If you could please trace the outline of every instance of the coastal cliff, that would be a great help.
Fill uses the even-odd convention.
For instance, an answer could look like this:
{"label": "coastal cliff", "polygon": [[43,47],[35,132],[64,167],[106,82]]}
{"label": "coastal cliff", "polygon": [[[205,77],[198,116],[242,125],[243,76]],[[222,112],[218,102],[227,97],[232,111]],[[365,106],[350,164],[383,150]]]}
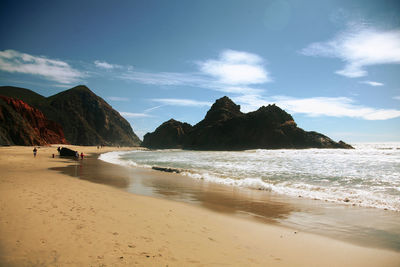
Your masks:
{"label": "coastal cliff", "polygon": [[258,149],[268,149],[291,148],[295,149],[310,148],[353,148],[342,141],[336,142],[324,135],[313,131],[309,132],[298,127],[291,115],[275,105],[270,105],[261,107],[256,111],[248,113],[241,113],[240,106],[235,104],[232,100],[225,96],[217,100],[206,114],[205,118],[194,126],[173,120],[164,123],[152,133],[148,133],[144,136],[143,145],[149,148],[180,148],[198,150],[235,150]]}
{"label": "coastal cliff", "polygon": [[56,143],[59,144],[67,144],[62,127],[57,123],[48,119],[41,111],[29,105],[21,100],[3,96],[0,96],[0,145],[44,145]]}
{"label": "coastal cliff", "polygon": [[129,123],[115,110],[111,106],[85,86],[81,85],[49,97],[44,97],[28,89],[6,86],[0,88],[0,95],[2,95],[19,99],[41,111],[47,118],[60,124],[64,132],[66,140],[70,143],[76,145],[94,145],[129,146],[138,146],[142,143],[133,131]]}

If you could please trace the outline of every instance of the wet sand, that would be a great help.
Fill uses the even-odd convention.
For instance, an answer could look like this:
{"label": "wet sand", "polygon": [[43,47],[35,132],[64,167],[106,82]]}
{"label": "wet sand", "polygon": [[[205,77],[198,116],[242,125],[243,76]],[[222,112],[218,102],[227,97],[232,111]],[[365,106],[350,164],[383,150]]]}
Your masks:
{"label": "wet sand", "polygon": [[398,212],[381,210],[373,208],[356,207],[300,198],[294,198],[272,193],[267,191],[233,187],[190,178],[179,174],[156,171],[151,169],[135,167],[125,167],[108,163],[97,159],[98,155],[94,154],[91,158],[65,167],[55,169],[71,176],[98,183],[106,184],[137,194],[193,204],[218,212],[254,220],[265,223],[271,223],[292,228],[298,231],[308,232],[329,237],[363,246],[389,249],[400,252],[400,216]]}
{"label": "wet sand", "polygon": [[[148,170],[115,168],[108,164],[90,166],[90,160],[79,162],[51,157],[56,147],[40,148],[37,157],[33,158],[32,147],[2,147],[0,151],[0,266],[129,266],[133,265],[144,266],[230,265],[245,266],[398,266],[400,262],[400,252],[362,247],[324,237],[270,224],[263,223],[231,215],[239,213],[252,216],[261,210],[275,220],[289,218],[298,207],[279,202],[272,195],[270,208],[260,204],[247,213],[240,211],[234,203],[231,210],[220,203],[228,202],[237,194],[239,199],[252,192],[232,192],[226,196],[224,189],[216,187],[206,188],[208,192],[195,194],[182,190],[187,182],[184,178],[175,184],[165,180],[176,176]],[[76,176],[88,172],[88,181],[63,174],[60,168],[72,165]],[[133,188],[142,194],[164,195],[166,199],[161,199],[129,193]],[[86,153],[98,152],[96,148],[78,147],[78,151]],[[124,175],[125,171],[141,178],[133,182]],[[173,201],[181,198],[200,205],[194,205]],[[96,169],[105,176],[96,174]],[[155,180],[146,178],[155,175]],[[154,184],[150,188],[146,183]],[[199,186],[207,186],[199,182]]]}

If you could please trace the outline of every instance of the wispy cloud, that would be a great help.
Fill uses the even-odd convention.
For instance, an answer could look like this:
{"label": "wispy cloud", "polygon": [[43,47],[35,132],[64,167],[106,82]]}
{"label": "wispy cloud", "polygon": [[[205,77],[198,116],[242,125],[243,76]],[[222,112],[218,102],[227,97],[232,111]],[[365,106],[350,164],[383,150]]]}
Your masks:
{"label": "wispy cloud", "polygon": [[311,116],[321,116],[344,117],[360,118],[367,120],[385,120],[400,117],[400,110],[392,109],[380,109],[362,106],[363,105],[357,105],[353,99],[345,97],[338,97],[334,98],[324,97],[319,97],[299,99],[283,97],[281,98],[277,98],[279,104],[291,111],[295,113],[302,113]]}
{"label": "wispy cloud", "polygon": [[200,101],[188,99],[183,99],[167,98],[163,98],[161,99],[152,99],[152,101],[163,104],[163,105],[182,106],[200,107],[205,106],[210,106],[213,104],[210,102]]}
{"label": "wispy cloud", "polygon": [[376,29],[372,27],[354,23],[349,25],[348,29],[338,34],[331,40],[324,42],[316,42],[311,44],[302,50],[301,53],[308,56],[314,56],[338,58],[346,63],[343,69],[336,71],[337,74],[352,78],[366,76],[368,72],[364,69],[369,66],[383,64],[400,64],[400,30],[396,30],[384,31]]}
{"label": "wispy cloud", "polygon": [[360,81],[359,83],[365,84],[375,87],[379,86],[383,86],[384,84],[379,82],[371,81]]}
{"label": "wispy cloud", "polygon": [[357,104],[353,99],[345,97],[323,97],[301,98],[296,98],[284,96],[272,96],[268,98],[263,98],[256,95],[245,95],[234,98],[234,100],[241,104],[244,112],[252,111],[263,105],[274,103],[291,113],[305,114],[309,116],[318,117],[318,116],[345,117],[358,118],[368,120],[385,120],[400,117],[400,110],[392,109],[381,109],[362,106]]}
{"label": "wispy cloud", "polygon": [[67,84],[58,84],[60,83],[49,84],[45,82],[35,82],[23,80],[9,79],[5,78],[7,79],[2,78],[1,80],[7,84],[13,83],[20,84],[25,84],[39,86],[41,87],[48,86],[56,87],[61,88],[71,88],[71,85]]}
{"label": "wispy cloud", "polygon": [[139,113],[123,112],[119,112],[121,116],[125,117],[126,118],[138,118],[153,117],[152,115],[144,113]]}
{"label": "wispy cloud", "polygon": [[128,72],[122,73],[119,77],[126,80],[129,80],[145,84],[158,85],[179,85],[196,86],[203,83],[207,83],[211,82],[198,74],[192,73],[185,73],[165,72],[153,73],[149,72],[129,71]]}
{"label": "wispy cloud", "polygon": [[122,66],[121,65],[106,63],[108,62],[102,61],[97,60],[95,61],[94,62],[95,66],[99,68],[106,69],[111,70],[109,69],[122,68]]}
{"label": "wispy cloud", "polygon": [[241,94],[252,94],[264,91],[258,88],[253,88],[254,85],[266,83],[272,80],[264,66],[264,60],[259,56],[255,54],[247,52],[231,50],[223,50],[220,54],[218,59],[211,59],[195,62],[199,69],[195,72],[146,72],[133,70],[129,70],[119,75],[119,78],[144,84],[168,86],[186,86],[204,88],[228,93]]}
{"label": "wispy cloud", "polygon": [[229,85],[243,85],[260,84],[272,81],[268,73],[263,65],[263,59],[259,56],[255,54],[247,52],[231,50],[223,50],[218,59],[211,59],[198,63],[201,72],[214,78],[218,83]]}
{"label": "wispy cloud", "polygon": [[147,113],[160,108],[166,106],[164,105],[157,105],[159,106],[152,107],[145,110],[144,109],[144,113]]}
{"label": "wispy cloud", "polygon": [[75,83],[79,82],[82,78],[86,76],[84,73],[71,67],[68,63],[60,60],[50,59],[43,56],[35,56],[13,50],[5,50],[0,52],[0,70],[8,72],[17,73],[29,74],[33,75],[37,75],[49,80],[55,81],[64,84],[68,84]]}
{"label": "wispy cloud", "polygon": [[111,96],[106,98],[112,101],[121,102],[126,102],[130,101],[130,99],[125,97],[121,97]]}
{"label": "wispy cloud", "polygon": [[121,115],[122,116],[126,118],[143,118],[156,117],[150,114],[148,114],[152,111],[162,107],[166,105],[160,105],[158,106],[154,106],[156,107],[149,108],[140,113],[124,112],[119,112]]}
{"label": "wispy cloud", "polygon": [[400,100],[400,96],[394,96],[393,99],[398,100]]}

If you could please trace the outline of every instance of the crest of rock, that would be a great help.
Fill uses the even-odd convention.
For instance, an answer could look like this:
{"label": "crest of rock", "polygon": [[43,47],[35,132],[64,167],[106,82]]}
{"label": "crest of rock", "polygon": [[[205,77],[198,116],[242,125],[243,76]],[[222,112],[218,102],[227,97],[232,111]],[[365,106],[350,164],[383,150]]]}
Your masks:
{"label": "crest of rock", "polygon": [[161,124],[155,131],[153,135],[148,133],[144,136],[143,145],[150,148],[182,148],[182,146],[188,133],[192,130],[192,126],[189,124],[180,122],[173,119],[171,119]]}
{"label": "crest of rock", "polygon": [[213,123],[225,121],[235,117],[243,115],[243,114],[240,110],[240,105],[236,105],[231,99],[226,96],[224,96],[215,102],[207,113],[203,121],[199,122],[197,126],[195,127],[200,126],[200,127],[206,124],[213,124]]}

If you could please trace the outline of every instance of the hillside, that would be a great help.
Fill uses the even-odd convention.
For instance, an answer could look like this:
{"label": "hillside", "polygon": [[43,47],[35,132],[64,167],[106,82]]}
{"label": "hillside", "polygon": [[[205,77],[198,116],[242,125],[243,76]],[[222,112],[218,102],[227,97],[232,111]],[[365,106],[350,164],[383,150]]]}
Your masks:
{"label": "hillside", "polygon": [[61,126],[55,122],[47,119],[43,113],[37,109],[20,100],[4,96],[0,96],[0,145],[44,145],[56,143],[57,144],[65,144],[67,143]]}
{"label": "hillside", "polygon": [[20,99],[39,110],[48,118],[60,124],[69,143],[77,145],[102,145],[125,146],[138,146],[141,142],[132,129],[129,123],[115,110],[111,106],[85,86],[81,85],[46,98],[28,89],[6,86],[8,87],[0,87],[0,95],[3,95]]}

